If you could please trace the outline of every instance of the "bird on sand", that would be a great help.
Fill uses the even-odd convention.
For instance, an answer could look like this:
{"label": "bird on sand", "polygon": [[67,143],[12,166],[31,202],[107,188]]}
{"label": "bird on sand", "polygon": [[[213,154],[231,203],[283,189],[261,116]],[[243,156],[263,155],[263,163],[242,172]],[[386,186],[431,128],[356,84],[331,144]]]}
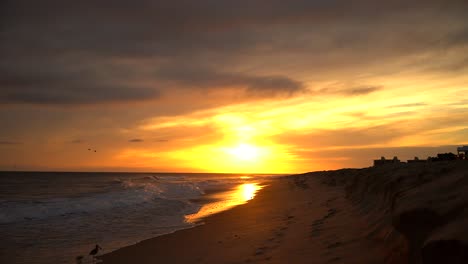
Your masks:
{"label": "bird on sand", "polygon": [[95,262],[95,258],[100,248],[102,251],[102,248],[98,245],[96,244],[95,248],[91,251],[90,250],[89,256],[90,254],[93,258],[93,263]]}

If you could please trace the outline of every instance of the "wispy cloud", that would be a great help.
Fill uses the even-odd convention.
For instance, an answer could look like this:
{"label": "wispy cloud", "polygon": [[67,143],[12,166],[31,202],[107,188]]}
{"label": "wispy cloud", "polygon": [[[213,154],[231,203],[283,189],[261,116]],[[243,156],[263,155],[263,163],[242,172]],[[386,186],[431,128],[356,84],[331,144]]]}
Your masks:
{"label": "wispy cloud", "polygon": [[417,102],[415,103],[398,104],[389,106],[389,108],[404,108],[421,107],[429,105],[427,103],[419,102]]}
{"label": "wispy cloud", "polygon": [[7,141],[3,140],[5,141],[0,141],[0,145],[18,145],[22,144],[22,142],[14,141]]}

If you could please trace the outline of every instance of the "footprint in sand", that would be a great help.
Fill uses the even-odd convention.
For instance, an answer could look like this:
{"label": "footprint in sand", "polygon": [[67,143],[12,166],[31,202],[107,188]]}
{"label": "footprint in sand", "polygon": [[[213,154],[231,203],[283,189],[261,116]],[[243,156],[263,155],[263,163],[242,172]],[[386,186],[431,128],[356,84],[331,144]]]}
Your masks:
{"label": "footprint in sand", "polygon": [[322,231],[322,227],[324,223],[324,220],[322,219],[318,219],[313,222],[312,227],[311,236],[314,237],[319,236],[321,231]]}
{"label": "footprint in sand", "polygon": [[263,255],[264,254],[266,249],[268,248],[266,247],[261,247],[256,250],[254,255],[256,256],[261,255]]}
{"label": "footprint in sand", "polygon": [[326,200],[326,201],[321,204],[323,206],[329,207],[331,203],[338,199],[338,197],[332,197],[334,198],[330,198]]}
{"label": "footprint in sand", "polygon": [[324,219],[325,219],[329,218],[333,216],[338,212],[337,209],[333,208],[330,208],[327,213],[324,217]]}
{"label": "footprint in sand", "polygon": [[336,256],[336,257],[331,258],[328,262],[336,262],[341,260],[341,257]]}
{"label": "footprint in sand", "polygon": [[342,245],[342,242],[338,241],[333,243],[332,243],[327,246],[327,248],[332,249],[332,248],[336,248]]}
{"label": "footprint in sand", "polygon": [[338,211],[338,210],[334,208],[330,208],[329,210],[328,208],[327,214],[322,217],[322,218],[315,220],[314,221],[312,224],[312,228],[311,235],[313,237],[320,235],[320,231],[322,231],[323,227],[323,226],[328,219],[334,216],[335,216]]}

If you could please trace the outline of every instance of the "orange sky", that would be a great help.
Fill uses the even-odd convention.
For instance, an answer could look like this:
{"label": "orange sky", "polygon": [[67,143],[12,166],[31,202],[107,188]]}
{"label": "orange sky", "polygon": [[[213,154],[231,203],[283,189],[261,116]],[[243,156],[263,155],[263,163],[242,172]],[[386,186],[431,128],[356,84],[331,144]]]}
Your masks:
{"label": "orange sky", "polygon": [[455,151],[455,145],[468,144],[468,24],[465,16],[468,8],[464,1],[396,1],[392,4],[375,4],[371,1],[358,1],[351,8],[347,2],[305,1],[272,1],[266,9],[263,1],[251,1],[249,5],[240,3],[200,1],[197,6],[177,1],[142,1],[130,6],[123,1],[114,1],[111,9],[96,3],[74,3],[61,6],[44,1],[36,6],[18,1],[7,4],[6,29],[1,36],[0,89],[0,170],[33,170],[130,171],[286,173],[371,165],[374,158],[397,155],[404,159],[419,156],[423,158],[440,152]]}

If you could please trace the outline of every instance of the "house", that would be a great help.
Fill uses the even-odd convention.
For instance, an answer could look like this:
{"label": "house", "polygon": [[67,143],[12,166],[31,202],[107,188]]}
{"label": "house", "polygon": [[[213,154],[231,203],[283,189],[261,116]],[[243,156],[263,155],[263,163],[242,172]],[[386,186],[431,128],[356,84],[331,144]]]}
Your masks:
{"label": "house", "polygon": [[415,158],[412,160],[407,160],[407,163],[424,163],[428,161],[424,160],[421,160],[417,157],[413,157]]}
{"label": "house", "polygon": [[458,147],[457,150],[457,154],[459,158],[463,159],[467,159],[468,153],[468,146],[461,146],[463,147]]}
{"label": "house", "polygon": [[382,158],[378,160],[374,160],[374,166],[379,166],[387,164],[400,164],[401,162],[396,156],[392,159],[387,159],[384,157],[380,157]]}

